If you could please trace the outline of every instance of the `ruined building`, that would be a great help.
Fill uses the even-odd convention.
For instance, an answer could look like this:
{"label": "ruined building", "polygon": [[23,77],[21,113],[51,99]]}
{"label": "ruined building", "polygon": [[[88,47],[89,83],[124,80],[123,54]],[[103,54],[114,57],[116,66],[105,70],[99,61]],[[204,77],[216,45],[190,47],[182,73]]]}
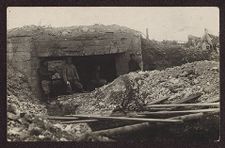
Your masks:
{"label": "ruined building", "polygon": [[106,26],[102,25],[94,25],[92,26],[86,26],[55,28],[50,27],[28,26],[9,30],[7,36],[7,63],[11,64],[18,70],[27,76],[30,85],[34,94],[38,95],[40,92],[39,78],[37,72],[38,69],[42,60],[47,60],[49,70],[52,69],[61,74],[63,65],[66,57],[72,57],[73,61],[77,68],[83,84],[86,85],[90,79],[89,76],[95,65],[99,65],[102,67],[103,77],[110,82],[118,76],[122,74],[128,73],[128,62],[130,53],[134,53],[142,64],[141,43],[141,37],[139,32],[128,28],[115,25]]}

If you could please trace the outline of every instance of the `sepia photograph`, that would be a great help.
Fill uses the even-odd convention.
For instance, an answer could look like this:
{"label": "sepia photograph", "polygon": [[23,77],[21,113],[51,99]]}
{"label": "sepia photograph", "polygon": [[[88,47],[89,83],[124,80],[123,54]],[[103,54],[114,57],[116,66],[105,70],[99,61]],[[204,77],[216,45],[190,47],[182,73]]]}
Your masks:
{"label": "sepia photograph", "polygon": [[219,140],[220,89],[219,66],[220,55],[219,28],[219,7],[214,7],[7,7],[7,67],[7,142],[16,142],[50,141],[57,142],[122,142],[126,141],[139,142],[163,142],[167,141],[212,142]]}

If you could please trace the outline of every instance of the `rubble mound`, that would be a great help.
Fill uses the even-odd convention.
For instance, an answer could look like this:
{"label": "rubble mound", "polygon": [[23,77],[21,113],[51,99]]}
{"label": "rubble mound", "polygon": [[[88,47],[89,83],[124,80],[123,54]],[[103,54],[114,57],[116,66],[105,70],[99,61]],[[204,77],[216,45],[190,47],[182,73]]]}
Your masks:
{"label": "rubble mound", "polygon": [[34,97],[31,91],[31,87],[29,85],[27,77],[22,73],[16,70],[16,68],[9,64],[7,66],[7,101],[8,109],[13,108],[17,109],[16,110],[15,113],[22,113],[26,112],[30,114],[44,114],[46,113],[46,109],[44,105],[41,105],[38,99]]}
{"label": "rubble mound", "polygon": [[110,115],[116,111],[140,111],[147,104],[152,102],[166,97],[167,99],[164,103],[173,103],[181,99],[189,96],[195,94],[200,94],[202,95],[193,102],[211,102],[219,98],[219,63],[214,61],[199,61],[197,62],[189,63],[179,66],[162,70],[132,72],[128,74],[120,76],[111,83],[95,90],[89,93],[76,94],[64,96],[60,96],[56,101],[51,104],[56,108],[54,109],[50,107],[48,111],[51,114],[87,114]]}
{"label": "rubble mound", "polygon": [[47,110],[45,105],[40,102],[37,98],[35,98],[31,92],[31,89],[28,83],[26,76],[18,71],[12,65],[8,64],[7,67],[7,118],[8,116],[7,123],[7,140],[10,141],[73,141],[80,136],[84,132],[90,131],[90,128],[85,123],[75,124],[60,124],[59,122],[47,120],[44,116],[47,115]]}

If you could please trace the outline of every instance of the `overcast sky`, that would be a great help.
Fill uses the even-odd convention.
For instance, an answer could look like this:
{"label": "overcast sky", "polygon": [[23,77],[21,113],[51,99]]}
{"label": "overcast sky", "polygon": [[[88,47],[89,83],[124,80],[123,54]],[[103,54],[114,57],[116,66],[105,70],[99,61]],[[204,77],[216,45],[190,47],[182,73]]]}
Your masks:
{"label": "overcast sky", "polygon": [[149,30],[149,35],[150,39],[161,40],[187,40],[187,35],[191,34],[198,36],[202,36],[205,28],[209,29],[209,32],[215,35],[219,35],[219,9],[215,7],[8,7],[7,12],[7,29],[9,29],[26,25],[43,25],[47,26],[50,25],[54,27],[82,25],[104,24],[105,25],[116,24],[126,26],[133,29],[140,31],[146,34],[146,28],[150,29]]}

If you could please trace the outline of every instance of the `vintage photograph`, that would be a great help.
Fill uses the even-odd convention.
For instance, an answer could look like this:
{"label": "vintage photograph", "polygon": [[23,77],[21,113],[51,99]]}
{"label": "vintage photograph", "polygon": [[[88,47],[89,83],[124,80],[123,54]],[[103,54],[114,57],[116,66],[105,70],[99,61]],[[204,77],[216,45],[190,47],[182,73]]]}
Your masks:
{"label": "vintage photograph", "polygon": [[7,7],[7,141],[36,141],[113,142],[127,141],[148,142],[183,141],[195,141],[212,142],[219,139],[219,104],[220,100],[219,57],[220,48],[219,37],[219,7],[214,7]]}

